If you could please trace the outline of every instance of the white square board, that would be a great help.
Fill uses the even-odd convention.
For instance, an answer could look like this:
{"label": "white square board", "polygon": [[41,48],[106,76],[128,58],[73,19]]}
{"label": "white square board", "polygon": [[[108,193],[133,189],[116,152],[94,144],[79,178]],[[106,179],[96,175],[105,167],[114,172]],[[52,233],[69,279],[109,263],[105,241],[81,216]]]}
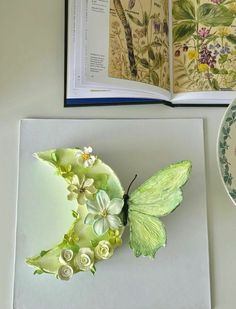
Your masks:
{"label": "white square board", "polygon": [[[204,150],[203,129],[203,121],[199,119],[191,119],[83,120],[41,120],[22,120],[21,126],[19,174],[18,213],[14,305],[14,309],[122,309],[210,309],[210,291],[208,245],[206,207]],[[133,189],[159,169],[171,163],[185,159],[191,160],[193,164],[191,179],[184,189],[184,202],[175,212],[162,219],[167,228],[168,242],[166,249],[160,249],[155,260],[134,257],[128,246],[129,232],[126,228],[123,245],[111,259],[98,265],[95,277],[88,273],[77,274],[68,282],[60,281],[49,275],[33,276],[33,270],[24,263],[25,258],[36,254],[60,241],[71,222],[71,212],[65,210],[68,203],[66,196],[66,184],[43,163],[33,158],[32,153],[53,148],[84,146],[91,145],[100,158],[114,169],[126,189],[136,172],[138,176]],[[54,191],[54,183],[62,189]]]}

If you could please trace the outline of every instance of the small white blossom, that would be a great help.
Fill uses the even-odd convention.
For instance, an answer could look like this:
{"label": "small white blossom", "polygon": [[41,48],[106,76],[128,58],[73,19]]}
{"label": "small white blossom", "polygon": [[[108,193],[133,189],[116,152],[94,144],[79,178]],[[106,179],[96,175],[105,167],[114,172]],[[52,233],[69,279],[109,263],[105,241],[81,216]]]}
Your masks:
{"label": "small white blossom", "polygon": [[87,200],[92,198],[93,194],[95,194],[97,190],[93,184],[94,184],[94,180],[90,178],[86,179],[84,175],[83,175],[81,179],[76,175],[74,175],[70,184],[67,189],[68,189],[70,193],[68,195],[68,200],[72,200],[77,199],[78,203],[82,205],[87,201]]}
{"label": "small white blossom", "polygon": [[93,155],[92,154],[93,150],[92,147],[88,146],[90,147],[84,147],[83,150],[78,150],[76,154],[77,158],[78,156],[79,160],[81,160],[84,167],[89,167],[93,166],[96,160],[96,157]]}
{"label": "small white blossom", "polygon": [[123,199],[115,198],[111,200],[105,191],[101,190],[96,194],[96,200],[87,201],[86,203],[88,211],[88,214],[85,219],[85,224],[93,224],[94,232],[98,235],[102,235],[108,231],[109,229],[114,230],[119,229],[122,225],[121,221],[118,215],[119,215],[123,207],[124,203]]}

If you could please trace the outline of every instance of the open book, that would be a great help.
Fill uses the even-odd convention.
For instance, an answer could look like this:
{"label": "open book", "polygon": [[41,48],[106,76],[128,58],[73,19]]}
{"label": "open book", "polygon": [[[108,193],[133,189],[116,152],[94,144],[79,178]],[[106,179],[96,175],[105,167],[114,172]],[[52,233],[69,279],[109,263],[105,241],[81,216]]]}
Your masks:
{"label": "open book", "polygon": [[66,93],[65,106],[91,104],[91,102],[106,103],[145,101],[150,102],[160,100],[175,104],[218,105],[230,103],[236,95],[236,0],[72,0],[67,0],[66,61]]}

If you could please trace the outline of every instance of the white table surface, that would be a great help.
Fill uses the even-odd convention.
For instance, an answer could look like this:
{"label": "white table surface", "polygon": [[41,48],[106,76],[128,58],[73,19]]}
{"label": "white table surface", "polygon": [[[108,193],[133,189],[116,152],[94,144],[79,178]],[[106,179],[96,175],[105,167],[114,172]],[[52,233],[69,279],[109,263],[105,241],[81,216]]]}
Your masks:
{"label": "white table surface", "polygon": [[16,208],[16,179],[18,152],[19,120],[26,117],[47,118],[142,118],[156,117],[163,118],[200,117],[204,118],[208,212],[212,301],[212,307],[219,309],[234,309],[236,305],[236,295],[235,291],[236,273],[236,208],[230,200],[223,186],[219,175],[216,158],[216,141],[219,124],[225,110],[224,108],[171,108],[157,105],[114,107],[103,107],[63,108],[64,71],[64,0],[20,0],[0,0],[0,36],[1,40],[0,57],[0,249],[0,309],[12,309],[13,276]]}

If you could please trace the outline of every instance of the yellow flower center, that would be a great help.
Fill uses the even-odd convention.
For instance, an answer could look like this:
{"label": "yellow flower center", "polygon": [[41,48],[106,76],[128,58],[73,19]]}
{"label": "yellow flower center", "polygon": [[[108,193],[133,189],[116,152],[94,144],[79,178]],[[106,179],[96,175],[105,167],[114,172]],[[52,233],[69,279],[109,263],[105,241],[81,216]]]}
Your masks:
{"label": "yellow flower center", "polygon": [[90,156],[91,155],[87,153],[83,153],[82,156],[83,160],[85,161],[89,160]]}
{"label": "yellow flower center", "polygon": [[101,214],[104,218],[107,217],[108,214],[107,209],[104,209],[101,213]]}

